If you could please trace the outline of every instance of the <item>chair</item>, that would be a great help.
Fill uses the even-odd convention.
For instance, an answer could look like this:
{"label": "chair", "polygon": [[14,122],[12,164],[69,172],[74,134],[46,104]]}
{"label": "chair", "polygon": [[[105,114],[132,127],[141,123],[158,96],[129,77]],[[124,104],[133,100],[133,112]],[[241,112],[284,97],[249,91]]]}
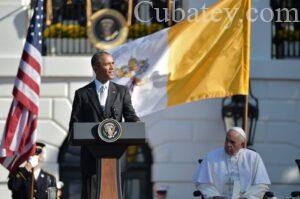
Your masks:
{"label": "chair", "polygon": [[274,197],[274,193],[272,192],[267,191],[264,196],[263,199],[273,198]]}
{"label": "chair", "polygon": [[[299,198],[300,199],[300,191],[294,191],[292,192],[291,193],[291,197],[294,198]],[[298,167],[300,173],[300,159],[296,159],[295,161]]]}
{"label": "chair", "polygon": [[[200,197],[198,198],[203,199],[203,196],[200,190],[196,190],[193,192],[193,196],[196,197]],[[266,192],[263,198],[264,199],[272,198],[274,197],[274,193],[272,192],[268,192],[270,191]],[[299,197],[300,199],[300,192],[292,192],[291,195],[293,197]]]}
{"label": "chair", "polygon": [[[198,198],[203,199],[203,196],[200,190],[196,190],[193,192],[193,196],[196,197],[200,197]],[[201,164],[202,160],[203,159],[198,159],[198,163]]]}
{"label": "chair", "polygon": [[291,197],[294,198],[299,198],[300,199],[300,191],[294,191],[292,192],[291,193]]}
{"label": "chair", "polygon": [[200,190],[195,190],[193,193],[194,198],[195,197],[200,197],[198,198],[203,199],[203,196]]}

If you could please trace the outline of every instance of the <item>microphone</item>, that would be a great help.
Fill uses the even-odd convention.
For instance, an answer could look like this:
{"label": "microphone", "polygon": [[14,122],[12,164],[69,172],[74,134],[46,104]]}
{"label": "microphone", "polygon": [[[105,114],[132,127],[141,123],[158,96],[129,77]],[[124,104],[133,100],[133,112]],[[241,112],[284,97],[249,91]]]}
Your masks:
{"label": "microphone", "polygon": [[106,112],[103,112],[103,115],[104,119],[110,118],[109,117]]}
{"label": "microphone", "polygon": [[116,113],[116,109],[113,105],[111,108],[111,115],[112,119],[116,119],[117,115]]}

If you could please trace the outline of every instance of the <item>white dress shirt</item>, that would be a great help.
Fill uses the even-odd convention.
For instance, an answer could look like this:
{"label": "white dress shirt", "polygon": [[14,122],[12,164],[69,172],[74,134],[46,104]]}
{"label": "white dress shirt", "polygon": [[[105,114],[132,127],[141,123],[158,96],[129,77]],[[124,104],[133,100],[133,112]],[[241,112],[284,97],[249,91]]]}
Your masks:
{"label": "white dress shirt", "polygon": [[41,168],[36,168],[34,171],[34,176],[35,180],[37,180],[41,170]]}
{"label": "white dress shirt", "polygon": [[[100,104],[102,107],[106,107],[105,106],[107,100],[108,92],[109,84],[110,82],[108,81],[104,84],[103,84],[99,81],[96,79],[95,80],[96,90]],[[102,87],[104,88],[103,93],[102,92]]]}

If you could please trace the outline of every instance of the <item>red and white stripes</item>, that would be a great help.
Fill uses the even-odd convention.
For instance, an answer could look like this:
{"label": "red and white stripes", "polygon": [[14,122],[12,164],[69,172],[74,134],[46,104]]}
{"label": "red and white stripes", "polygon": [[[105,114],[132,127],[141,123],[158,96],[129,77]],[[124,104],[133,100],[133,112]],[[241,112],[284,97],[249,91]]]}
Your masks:
{"label": "red and white stripes", "polygon": [[7,169],[12,170],[26,159],[34,150],[34,145],[36,141],[36,134],[37,120],[39,105],[39,96],[40,90],[42,57],[41,54],[33,45],[26,43],[24,49],[20,63],[13,90],[13,94],[14,98],[8,115],[4,132],[4,136],[2,140],[0,155],[0,161]]}

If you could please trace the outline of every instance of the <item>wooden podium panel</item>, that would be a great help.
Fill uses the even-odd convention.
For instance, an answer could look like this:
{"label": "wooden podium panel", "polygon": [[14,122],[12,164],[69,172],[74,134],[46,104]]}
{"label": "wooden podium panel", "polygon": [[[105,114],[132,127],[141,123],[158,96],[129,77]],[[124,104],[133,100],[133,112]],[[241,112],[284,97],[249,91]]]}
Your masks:
{"label": "wooden podium panel", "polygon": [[117,199],[119,198],[118,193],[119,192],[118,188],[120,188],[118,185],[118,168],[116,168],[117,166],[117,159],[115,158],[102,158],[101,161],[101,187],[102,187],[100,191],[100,199],[110,198],[111,199]]}

